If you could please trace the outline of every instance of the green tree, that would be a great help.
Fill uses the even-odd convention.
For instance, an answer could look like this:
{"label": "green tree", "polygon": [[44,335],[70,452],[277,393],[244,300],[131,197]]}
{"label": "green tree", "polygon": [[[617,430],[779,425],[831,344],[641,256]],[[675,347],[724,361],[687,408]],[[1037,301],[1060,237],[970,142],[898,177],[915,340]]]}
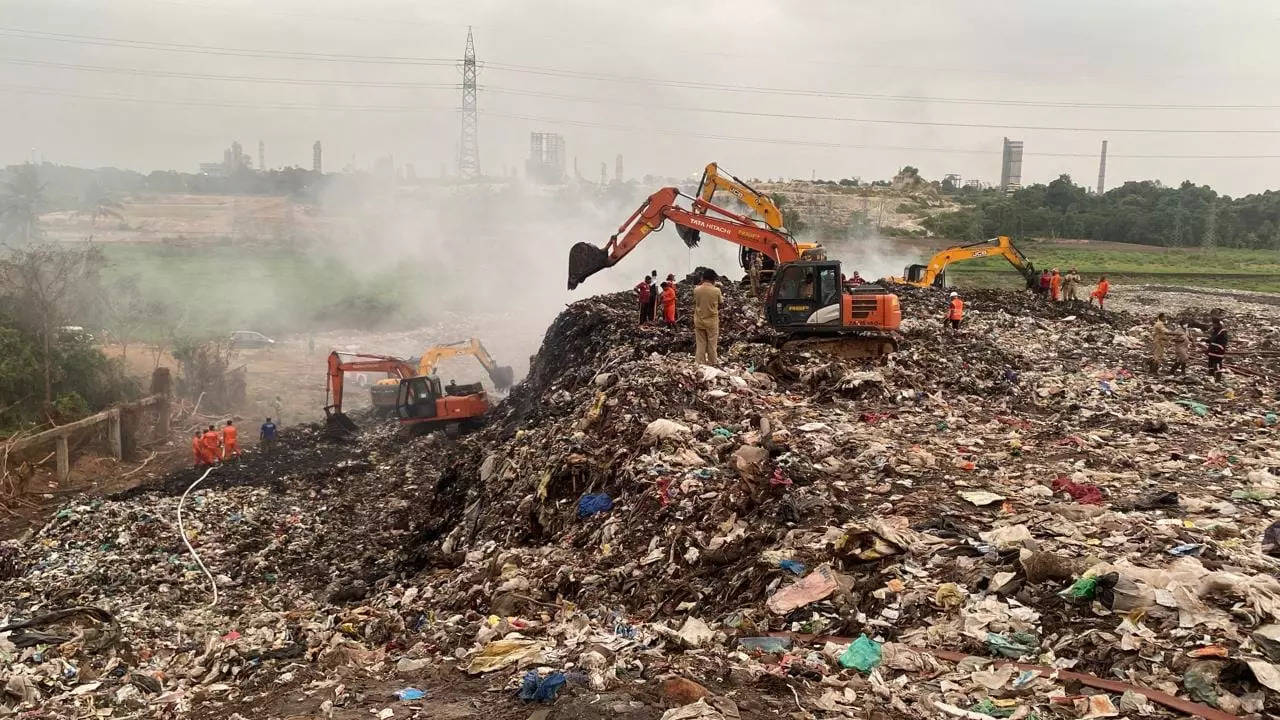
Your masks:
{"label": "green tree", "polygon": [[12,177],[3,183],[3,195],[0,199],[0,240],[21,245],[27,245],[39,239],[41,235],[39,220],[40,215],[45,209],[45,186],[40,180],[36,166],[29,163],[17,167],[12,172]]}
{"label": "green tree", "polygon": [[55,373],[55,350],[58,328],[67,324],[66,320],[80,310],[75,301],[79,297],[89,297],[88,288],[96,279],[103,257],[99,250],[91,244],[71,247],[48,243],[11,249],[0,257],[0,285],[7,293],[15,318],[26,326],[38,340],[43,371],[43,399],[46,405],[52,405]]}

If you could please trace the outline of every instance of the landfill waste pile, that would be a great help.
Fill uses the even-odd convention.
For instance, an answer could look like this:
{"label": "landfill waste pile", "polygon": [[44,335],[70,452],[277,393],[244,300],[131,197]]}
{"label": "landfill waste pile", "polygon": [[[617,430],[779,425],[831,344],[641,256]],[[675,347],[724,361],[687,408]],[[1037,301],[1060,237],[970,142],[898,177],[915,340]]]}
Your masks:
{"label": "landfill waste pile", "polygon": [[[179,534],[177,512],[195,472],[103,501],[70,504],[41,531],[11,543],[0,588],[0,652],[5,658],[3,713],[41,709],[49,717],[616,717],[693,720],[769,717],[945,718],[1267,717],[1280,711],[1280,444],[1273,326],[1263,316],[1227,313],[1233,351],[1223,383],[1206,377],[1199,349],[1186,376],[1147,371],[1150,316],[1049,303],[1018,291],[969,291],[963,328],[943,330],[947,296],[933,289],[902,289],[902,343],[883,363],[780,350],[754,299],[726,282],[719,368],[696,365],[688,327],[641,326],[632,294],[601,295],[571,304],[552,324],[525,380],[493,411],[488,426],[453,443],[437,435],[409,440],[389,425],[338,442],[306,427],[283,437],[281,455],[218,468],[184,499],[184,534],[208,569],[220,597]],[[1179,317],[1206,320],[1212,308],[1181,307]],[[688,280],[680,285],[680,318],[690,315]]]}

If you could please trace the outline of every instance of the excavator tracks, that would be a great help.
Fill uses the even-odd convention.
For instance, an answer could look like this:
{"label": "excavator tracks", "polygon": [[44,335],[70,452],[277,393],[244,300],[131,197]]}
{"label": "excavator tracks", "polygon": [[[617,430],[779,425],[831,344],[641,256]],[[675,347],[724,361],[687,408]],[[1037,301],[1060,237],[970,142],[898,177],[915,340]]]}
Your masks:
{"label": "excavator tracks", "polygon": [[781,345],[781,349],[789,351],[810,352],[818,352],[835,356],[844,359],[880,358],[895,352],[898,347],[897,338],[890,334],[874,333],[853,335],[842,335],[834,337],[795,337],[784,340]]}

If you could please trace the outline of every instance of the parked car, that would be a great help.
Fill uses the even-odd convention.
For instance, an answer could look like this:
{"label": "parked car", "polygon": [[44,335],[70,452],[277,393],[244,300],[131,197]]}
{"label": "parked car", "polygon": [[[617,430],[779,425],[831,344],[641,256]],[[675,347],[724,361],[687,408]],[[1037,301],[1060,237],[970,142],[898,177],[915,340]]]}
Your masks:
{"label": "parked car", "polygon": [[266,348],[274,345],[276,341],[258,332],[254,331],[241,330],[232,332],[230,338],[231,347],[234,349],[255,349]]}
{"label": "parked car", "polygon": [[59,339],[66,341],[82,342],[88,344],[93,343],[95,338],[92,334],[86,331],[84,327],[68,325],[66,326],[61,326],[57,328]]}

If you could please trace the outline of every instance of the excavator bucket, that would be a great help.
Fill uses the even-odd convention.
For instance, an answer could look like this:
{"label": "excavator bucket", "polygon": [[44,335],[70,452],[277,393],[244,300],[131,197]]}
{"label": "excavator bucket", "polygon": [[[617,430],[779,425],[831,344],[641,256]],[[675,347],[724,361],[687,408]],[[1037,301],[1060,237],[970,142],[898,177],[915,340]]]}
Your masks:
{"label": "excavator bucket", "polygon": [[332,407],[325,407],[326,419],[326,430],[331,433],[343,434],[356,432],[359,428],[353,420],[343,412],[337,411]]}
{"label": "excavator bucket", "polygon": [[496,388],[500,391],[505,391],[511,388],[514,383],[514,369],[510,366],[496,366],[489,372],[490,378]]}
{"label": "excavator bucket", "polygon": [[568,279],[568,289],[573,290],[588,277],[609,266],[609,256],[606,250],[585,242],[579,242],[572,247],[569,254]]}
{"label": "excavator bucket", "polygon": [[688,227],[681,225],[676,225],[677,234],[686,245],[691,248],[698,246],[700,239],[700,231],[695,228]]}

